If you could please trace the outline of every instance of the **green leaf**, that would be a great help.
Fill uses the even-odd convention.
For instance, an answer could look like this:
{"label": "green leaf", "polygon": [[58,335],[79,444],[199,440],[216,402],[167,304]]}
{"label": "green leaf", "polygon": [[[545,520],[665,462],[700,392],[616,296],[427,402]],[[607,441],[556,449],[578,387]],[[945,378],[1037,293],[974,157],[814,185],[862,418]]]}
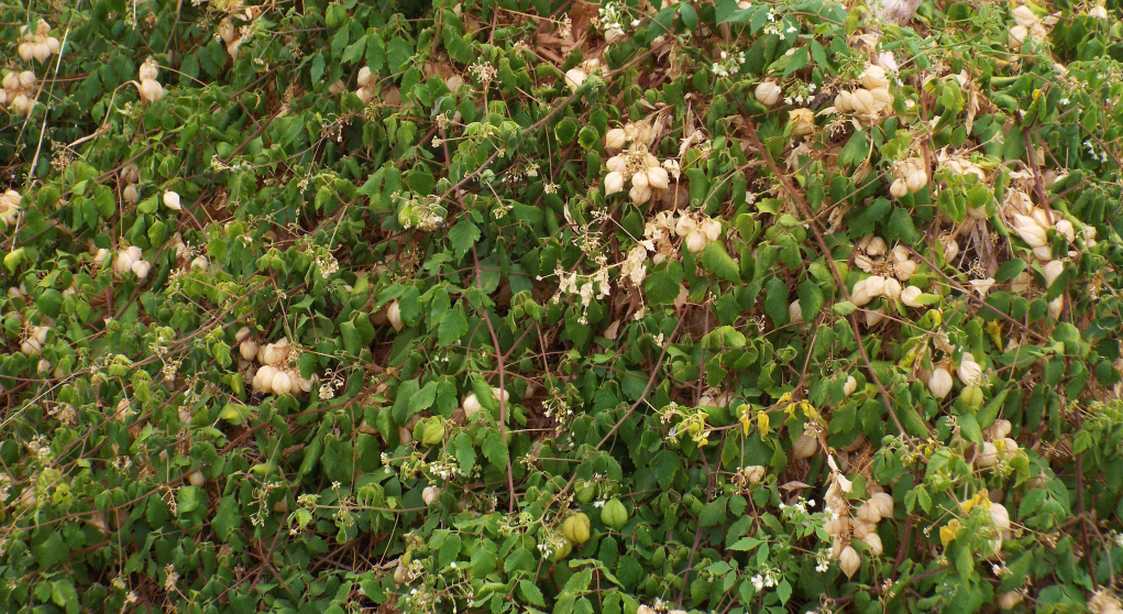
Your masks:
{"label": "green leaf", "polygon": [[772,277],[766,284],[766,296],[764,302],[764,310],[766,314],[772,322],[774,327],[779,327],[789,323],[789,310],[788,289],[786,284],[783,279],[776,277]]}
{"label": "green leaf", "polygon": [[823,306],[825,300],[824,295],[819,285],[812,280],[808,279],[800,283],[797,290],[800,306],[800,313],[804,321],[809,322],[813,321]]}
{"label": "green leaf", "polygon": [[479,239],[481,235],[479,228],[474,224],[468,216],[464,216],[449,230],[449,237],[455,256],[458,258],[462,257]]}
{"label": "green leaf", "polygon": [[460,340],[468,331],[468,322],[462,306],[458,304],[445,313],[440,322],[438,332],[438,344],[442,346],[448,346]]}
{"label": "green leaf", "polygon": [[526,579],[519,580],[518,589],[520,594],[524,602],[539,607],[546,607],[545,597],[536,584]]}
{"label": "green leaf", "polygon": [[703,250],[701,259],[703,268],[724,280],[734,282],[740,282],[739,264],[728,254],[720,241],[710,241]]}
{"label": "green leaf", "polygon": [[488,459],[492,466],[498,468],[505,468],[508,461],[508,448],[501,434],[497,430],[491,429],[485,432],[481,447],[484,457]]}

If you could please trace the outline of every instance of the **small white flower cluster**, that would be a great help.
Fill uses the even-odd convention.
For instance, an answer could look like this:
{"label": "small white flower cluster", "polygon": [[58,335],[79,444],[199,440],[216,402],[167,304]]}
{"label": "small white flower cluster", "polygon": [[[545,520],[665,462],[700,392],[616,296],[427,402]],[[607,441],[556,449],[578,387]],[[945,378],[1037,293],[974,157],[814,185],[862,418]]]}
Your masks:
{"label": "small white flower cluster", "polygon": [[4,77],[2,83],[3,89],[0,93],[0,105],[8,105],[10,110],[16,114],[25,116],[29,115],[34,107],[35,99],[35,92],[37,80],[33,71],[26,70],[21,72],[8,72]]}
{"label": "small white flower cluster", "polygon": [[1105,164],[1108,162],[1108,154],[1106,149],[1100,150],[1098,153],[1095,146],[1090,140],[1085,140],[1083,144],[1090,157],[1099,161],[1100,163]]}
{"label": "small white flower cluster", "polygon": [[742,66],[746,61],[747,57],[744,51],[740,51],[732,53],[724,50],[720,52],[718,61],[712,63],[710,69],[711,73],[720,78],[728,78],[740,72]]}
{"label": "small white flower cluster", "polygon": [[5,226],[10,225],[16,220],[20,213],[21,209],[22,196],[16,190],[8,189],[0,195],[0,224]]}
{"label": "small white flower cluster", "polygon": [[138,72],[139,82],[138,91],[143,102],[152,103],[164,98],[166,91],[158,80],[158,64],[154,58],[150,57],[141,65]]}
{"label": "small white flower cluster", "polygon": [[890,187],[890,194],[895,199],[899,199],[909,194],[918,192],[928,185],[928,178],[923,159],[912,157],[894,164],[893,169],[894,179]]}
{"label": "small white flower cluster", "polygon": [[363,103],[368,103],[375,97],[377,81],[374,77],[374,75],[368,66],[364,66],[360,68],[357,77],[357,82],[358,88],[354,93]]}
{"label": "small white flower cluster", "polygon": [[21,27],[21,41],[16,49],[20,58],[25,61],[35,60],[40,63],[44,62],[60,50],[60,41],[55,37],[50,35],[50,24],[41,18],[33,31],[26,26]]}
{"label": "small white flower cluster", "polygon": [[779,575],[777,571],[773,569],[768,569],[762,574],[754,574],[750,579],[755,591],[759,593],[765,589],[774,588],[778,583]]}
{"label": "small white flower cluster", "polygon": [[50,330],[50,326],[32,326],[27,331],[25,337],[21,343],[20,350],[24,354],[30,356],[38,356],[41,352],[42,348],[46,343],[47,337]]}
{"label": "small white flower cluster", "polygon": [[447,210],[440,202],[440,196],[436,194],[421,196],[416,195],[411,192],[403,193],[396,192],[390,196],[399,202],[398,221],[406,229],[416,229],[426,232],[430,232],[437,229],[440,225],[444,223]]}
{"label": "small white flower cluster", "polygon": [[587,308],[591,303],[594,296],[600,299],[607,298],[610,294],[611,289],[608,267],[602,267],[591,275],[580,275],[576,272],[566,272],[559,267],[556,271],[559,281],[558,293],[554,296],[554,300],[560,300],[561,295],[570,294],[579,296],[583,308]]}
{"label": "small white flower cluster", "polygon": [[998,419],[984,433],[986,440],[982,444],[975,458],[974,465],[980,468],[994,468],[998,463],[1011,460],[1017,453],[1019,449],[1017,442],[1009,436],[1012,431],[1012,425],[1010,421],[1003,419]]}
{"label": "small white flower cluster", "polygon": [[834,103],[835,110],[841,113],[850,113],[863,122],[870,125],[876,124],[885,116],[891,113],[892,109],[893,97],[889,90],[890,83],[885,69],[877,65],[868,65],[859,78],[862,87],[851,90],[842,90],[836,96]]}
{"label": "small white flower cluster", "polygon": [[[142,250],[137,246],[133,245],[119,250],[113,263],[114,271],[119,277],[123,277],[130,272],[140,280],[145,280],[151,269],[151,263],[143,259]],[[107,253],[103,256],[102,251],[108,250],[99,250],[99,262]]]}
{"label": "small white flower cluster", "polygon": [[239,344],[240,353],[245,360],[249,361],[256,358],[261,365],[256,371],[252,381],[254,391],[268,394],[281,395],[309,392],[312,386],[312,381],[301,376],[298,370],[291,366],[296,357],[288,340],[286,339],[260,346],[250,337],[249,327],[242,327],[234,338]]}

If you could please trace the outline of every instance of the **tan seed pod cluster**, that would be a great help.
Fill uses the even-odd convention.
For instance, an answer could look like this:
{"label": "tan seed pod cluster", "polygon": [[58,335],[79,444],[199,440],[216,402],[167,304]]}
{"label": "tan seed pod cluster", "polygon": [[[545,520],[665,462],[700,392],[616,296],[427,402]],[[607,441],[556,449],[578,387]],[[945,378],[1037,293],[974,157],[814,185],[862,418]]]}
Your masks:
{"label": "tan seed pod cluster", "polygon": [[626,149],[609,158],[606,163],[608,171],[603,181],[605,194],[610,195],[620,192],[627,188],[629,197],[633,203],[638,205],[648,202],[655,194],[668,190],[670,186],[671,176],[664,164],[648,151],[650,128],[644,124],[629,124],[622,128],[609,130],[605,137],[605,147],[610,151]]}
{"label": "tan seed pod cluster", "polygon": [[144,102],[151,103],[155,102],[163,98],[166,93],[165,89],[158,80],[159,66],[154,58],[150,57],[141,65],[138,71],[138,75],[139,83],[138,88],[140,97]]}
{"label": "tan seed pod cluster", "polygon": [[33,31],[26,26],[21,29],[21,41],[18,45],[17,52],[20,58],[24,61],[29,62],[33,60],[39,63],[47,61],[51,55],[58,53],[60,49],[60,41],[55,37],[50,35],[50,25],[44,20],[40,19]]}
{"label": "tan seed pod cluster", "polygon": [[26,70],[21,72],[10,72],[5,75],[2,81],[3,88],[0,92],[0,105],[7,105],[11,112],[24,116],[29,115],[35,106],[37,79],[33,71]]}
{"label": "tan seed pod cluster", "polygon": [[1011,15],[1014,20],[1015,24],[1008,29],[1008,42],[1011,47],[1016,50],[1021,48],[1027,38],[1032,38],[1038,40],[1045,40],[1049,34],[1044,21],[1040,18],[1026,5],[1020,5],[1011,11]]}
{"label": "tan seed pod cluster", "polygon": [[24,339],[21,342],[20,351],[27,356],[38,356],[41,352],[42,348],[46,343],[47,337],[50,330],[49,326],[42,325],[40,326],[32,326],[27,329]]}
{"label": "tan seed pod cluster", "polygon": [[13,224],[18,217],[21,211],[22,196],[15,190],[9,189],[0,194],[0,225],[7,226]]}
{"label": "tan seed pod cluster", "polygon": [[291,366],[295,355],[290,344],[286,338],[282,340],[259,347],[256,358],[261,365],[256,371],[252,381],[253,389],[257,392],[276,395],[297,394],[301,392],[310,392],[312,381],[301,376],[298,370]]}
{"label": "tan seed pod cluster", "polygon": [[1008,420],[998,419],[983,433],[986,439],[980,446],[975,457],[974,464],[980,468],[990,468],[1001,462],[1009,461],[1016,455],[1019,449],[1019,445],[1013,438],[1009,437],[1012,431],[1012,425]]}
{"label": "tan seed pod cluster", "polygon": [[356,81],[359,88],[355,92],[356,96],[366,104],[373,100],[377,92],[376,88],[377,84],[377,80],[371,70],[367,65],[360,68]]}
{"label": "tan seed pod cluster", "polygon": [[918,192],[928,185],[928,176],[923,159],[915,158],[909,158],[894,165],[893,171],[895,178],[890,186],[890,193],[893,198],[898,199],[910,194]]}
{"label": "tan seed pod cluster", "polygon": [[114,271],[118,276],[123,277],[131,273],[141,280],[146,279],[151,269],[151,263],[143,259],[142,250],[136,245],[118,250],[113,263],[114,267]]}
{"label": "tan seed pod cluster", "polygon": [[889,91],[890,84],[886,71],[880,66],[870,64],[858,78],[862,86],[851,90],[842,90],[836,96],[834,103],[835,110],[844,114],[852,114],[860,121],[869,125],[876,124],[892,112],[893,95]]}

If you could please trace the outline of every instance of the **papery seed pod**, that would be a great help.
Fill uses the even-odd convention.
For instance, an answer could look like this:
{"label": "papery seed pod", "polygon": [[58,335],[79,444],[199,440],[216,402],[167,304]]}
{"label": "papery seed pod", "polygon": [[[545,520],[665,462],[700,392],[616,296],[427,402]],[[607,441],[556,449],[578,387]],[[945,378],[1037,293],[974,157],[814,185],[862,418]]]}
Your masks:
{"label": "papery seed pod", "polygon": [[988,437],[992,439],[1002,439],[1007,437],[1012,431],[1012,424],[1009,420],[1003,419],[997,419],[987,430]]}
{"label": "papery seed pod", "polygon": [[1038,248],[1047,245],[1047,235],[1045,229],[1035,220],[1031,217],[1020,214],[1013,214],[1013,228],[1020,238],[1032,248]]}
{"label": "papery seed pod", "polygon": [[387,320],[395,331],[399,332],[403,329],[404,325],[401,315],[401,309],[398,301],[394,300],[387,306],[386,315]]}
{"label": "papery seed pod", "polygon": [[625,157],[620,155],[615,155],[606,160],[606,167],[611,171],[619,173],[622,175],[627,168],[627,161]]}
{"label": "papery seed pod", "polygon": [[858,384],[856,379],[852,376],[848,376],[844,383],[843,388],[843,392],[844,396],[849,396],[855,392]]}
{"label": "papery seed pod", "polygon": [[902,288],[900,282],[894,278],[885,278],[882,290],[882,296],[890,300],[895,301],[899,299],[902,292]]}
{"label": "papery seed pod", "polygon": [[887,493],[883,492],[879,492],[871,495],[869,501],[877,508],[882,519],[891,518],[893,514],[894,504],[893,497]]}
{"label": "papery seed pod", "polygon": [[998,457],[998,450],[994,443],[987,441],[980,445],[974,461],[975,465],[981,468],[988,468],[993,466],[997,463]]}
{"label": "papery seed pod", "polygon": [[876,524],[880,521],[881,517],[880,511],[878,507],[869,501],[866,501],[859,507],[857,512],[858,518],[865,522]]}
{"label": "papery seed pod", "polygon": [[607,174],[604,179],[604,188],[606,196],[622,191],[625,181],[624,177],[620,172],[612,171]]}
{"label": "papery seed pod", "polygon": [[1062,235],[1065,238],[1067,242],[1071,243],[1075,241],[1075,229],[1072,223],[1064,218],[1055,223],[1054,228],[1058,234]]}
{"label": "papery seed pod", "polygon": [[792,127],[792,136],[799,137],[811,134],[815,129],[814,114],[809,108],[800,108],[789,111],[789,122]]}
{"label": "papery seed pod", "polygon": [[697,253],[702,251],[705,247],[707,243],[705,235],[700,230],[695,230],[687,236],[685,243],[687,250],[692,253]]}
{"label": "papery seed pod", "polygon": [[773,81],[762,81],[755,89],[754,94],[756,99],[762,104],[767,107],[771,107],[777,103],[781,97],[782,91],[781,87]]}
{"label": "papery seed pod", "polygon": [[655,189],[664,190],[668,189],[669,185],[669,176],[666,170],[660,166],[649,166],[646,170],[646,175],[647,181],[650,187]]}
{"label": "papery seed pod", "polygon": [[700,229],[708,241],[717,241],[720,237],[722,226],[719,220],[712,218],[706,218],[700,225]]}
{"label": "papery seed pod", "polygon": [[361,87],[366,87],[372,84],[372,72],[369,66],[361,66],[357,75],[357,84]]}
{"label": "papery seed pod", "polygon": [[871,555],[877,557],[882,555],[883,551],[883,543],[878,533],[874,532],[870,532],[861,539],[866,545]]}
{"label": "papery seed pod", "polygon": [[853,547],[848,545],[841,552],[838,559],[840,568],[849,579],[858,571],[861,561],[861,557]]}
{"label": "papery seed pod", "polygon": [[964,385],[969,386],[975,385],[981,382],[983,374],[982,368],[974,359],[972,353],[964,353],[961,358],[960,364],[957,368],[957,374],[960,380]]}
{"label": "papery seed pod", "polygon": [[860,243],[860,247],[869,255],[875,257],[880,256],[885,254],[887,250],[887,244],[881,237],[874,235],[870,235]]}
{"label": "papery seed pod", "polygon": [[271,383],[272,392],[277,395],[285,395],[290,393],[293,388],[293,383],[291,378],[287,371],[278,369],[272,378]]}
{"label": "papery seed pod", "polygon": [[818,448],[818,439],[806,431],[793,443],[793,456],[797,459],[804,459],[809,458],[817,452]]}
{"label": "papery seed pod", "polygon": [[864,539],[867,535],[876,532],[876,525],[871,523],[860,520],[851,523],[851,531],[853,536],[859,539]]}
{"label": "papery seed pod", "polygon": [[576,91],[584,82],[587,78],[585,71],[579,68],[570,68],[565,74],[565,82],[571,91]]}
{"label": "papery seed pod", "polygon": [[17,53],[21,60],[26,61],[24,62],[31,61],[34,57],[34,48],[32,43],[26,42],[22,42],[17,47]]}
{"label": "papery seed pod", "polygon": [[163,204],[170,209],[177,211],[180,211],[182,208],[180,196],[177,192],[171,191],[164,191],[162,198]]}
{"label": "papery seed pod", "polygon": [[836,516],[828,520],[824,525],[824,529],[829,536],[834,537],[839,537],[844,536],[851,531],[851,524],[849,520],[846,516]]}
{"label": "papery seed pod", "polygon": [[789,320],[793,323],[799,323],[803,322],[801,307],[798,299],[791,302],[788,307]]}
{"label": "papery seed pod", "polygon": [[953,386],[953,381],[950,373],[944,367],[937,367],[930,375],[927,383],[930,391],[933,395],[939,399],[945,398],[950,392]]}
{"label": "papery seed pod", "polygon": [[258,344],[253,339],[245,339],[239,343],[239,352],[243,359],[249,361],[254,359],[254,357],[258,354],[259,348]]}
{"label": "papery seed pod", "polygon": [[133,262],[131,269],[133,273],[138,279],[142,280],[146,279],[151,269],[151,263],[143,260]]}
{"label": "papery seed pod", "polygon": [[613,151],[621,149],[625,146],[627,140],[625,131],[621,128],[614,128],[607,131],[605,135],[605,140],[604,142],[606,150]]}
{"label": "papery seed pod", "polygon": [[468,394],[463,400],[461,405],[466,417],[470,418],[479,412],[483,408],[476,394],[474,392]]}
{"label": "papery seed pod", "polygon": [[908,286],[901,291],[900,298],[901,302],[908,307],[916,308],[924,306],[919,302],[919,298],[923,293],[919,287],[914,286]]}
{"label": "papery seed pod", "polygon": [[441,492],[440,488],[430,485],[424,488],[422,492],[422,499],[426,506],[430,506],[438,500]]}
{"label": "papery seed pod", "polygon": [[1063,262],[1059,260],[1051,260],[1042,267],[1043,275],[1045,279],[1046,288],[1050,287],[1063,272],[1064,268]]}
{"label": "papery seed pod", "polygon": [[645,203],[651,198],[652,194],[651,188],[647,185],[645,181],[642,185],[635,183],[635,176],[641,175],[638,173],[633,176],[633,184],[629,191],[629,197],[632,202],[637,205]]}
{"label": "papery seed pod", "polygon": [[991,502],[989,508],[989,514],[992,522],[995,528],[1001,535],[1005,535],[1009,531],[1011,526],[1009,513],[1006,507],[999,503]]}
{"label": "papery seed pod", "polygon": [[206,481],[205,477],[203,473],[199,471],[194,471],[189,474],[188,479],[189,483],[193,486],[198,487],[202,487]]}
{"label": "papery seed pod", "polygon": [[267,364],[258,368],[252,382],[252,387],[255,392],[268,393],[272,392],[272,384],[274,376],[278,373],[277,369]]}
{"label": "papery seed pod", "polygon": [[905,180],[901,178],[897,178],[890,184],[890,195],[895,199],[901,199],[909,193],[908,186]]}

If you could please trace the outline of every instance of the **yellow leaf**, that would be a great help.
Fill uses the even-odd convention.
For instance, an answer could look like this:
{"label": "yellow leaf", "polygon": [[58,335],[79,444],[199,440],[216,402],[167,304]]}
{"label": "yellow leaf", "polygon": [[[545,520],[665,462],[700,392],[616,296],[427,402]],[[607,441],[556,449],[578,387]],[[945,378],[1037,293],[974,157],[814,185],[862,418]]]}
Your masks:
{"label": "yellow leaf", "polygon": [[962,525],[958,519],[953,519],[946,525],[940,528],[939,535],[942,545],[946,548],[949,543],[956,539],[962,528]]}

